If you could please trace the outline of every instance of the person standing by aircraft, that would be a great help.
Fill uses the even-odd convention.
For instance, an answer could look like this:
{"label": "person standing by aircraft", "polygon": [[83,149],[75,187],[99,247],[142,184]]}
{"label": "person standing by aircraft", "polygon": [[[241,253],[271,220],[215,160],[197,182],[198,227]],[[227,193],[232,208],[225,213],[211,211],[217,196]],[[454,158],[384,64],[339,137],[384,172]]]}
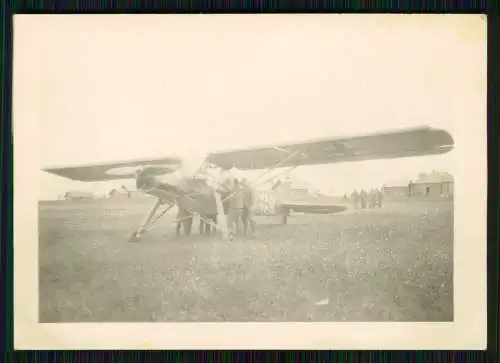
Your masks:
{"label": "person standing by aircraft", "polygon": [[192,214],[185,209],[184,209],[180,207],[178,209],[177,217],[177,221],[176,232],[177,236],[180,236],[180,232],[181,226],[183,226],[185,235],[188,236],[190,235],[193,222],[193,218]]}
{"label": "person standing by aircraft", "polygon": [[217,213],[211,213],[213,214],[200,215],[200,223],[199,228],[201,236],[202,235],[210,236],[213,228],[214,232],[216,228],[212,226],[212,224],[208,223],[210,220],[213,224],[215,226],[217,225]]}
{"label": "person standing by aircraft", "polygon": [[243,197],[242,189],[239,183],[238,179],[234,179],[232,192],[229,198],[229,206],[228,223],[228,227],[234,231],[237,235],[241,235],[241,227],[243,208]]}
{"label": "person standing by aircraft", "polygon": [[369,208],[371,209],[376,208],[377,204],[377,191],[373,188],[372,188],[369,193]]}
{"label": "person standing by aircraft", "polygon": [[[199,228],[201,236],[202,235],[210,236],[213,227],[214,232],[217,224],[217,211],[215,197],[212,195],[205,200],[203,211],[200,214],[200,223]],[[211,223],[208,222],[213,222],[213,226]]]}
{"label": "person standing by aircraft", "polygon": [[383,200],[383,194],[382,189],[377,189],[377,204],[379,208],[382,208]]}
{"label": "person standing by aircraft", "polygon": [[245,236],[248,232],[248,227],[250,226],[252,237],[255,233],[255,223],[253,219],[253,209],[255,200],[254,199],[254,195],[253,191],[247,181],[243,178],[242,185],[243,189],[245,190],[244,194],[243,203],[243,211],[242,215],[243,229]]}
{"label": "person standing by aircraft", "polygon": [[232,190],[234,186],[234,177],[231,173],[229,169],[223,169],[220,174],[219,185],[220,190],[219,190],[221,197],[223,201],[223,208],[225,216],[229,216],[230,204],[230,200],[226,199],[231,195]]}
{"label": "person standing by aircraft", "polygon": [[360,196],[357,191],[358,190],[354,189],[352,195],[351,194],[352,202],[354,205],[355,209],[358,209],[358,204]]}
{"label": "person standing by aircraft", "polygon": [[367,194],[365,190],[363,188],[360,193],[361,209],[365,209],[366,208]]}

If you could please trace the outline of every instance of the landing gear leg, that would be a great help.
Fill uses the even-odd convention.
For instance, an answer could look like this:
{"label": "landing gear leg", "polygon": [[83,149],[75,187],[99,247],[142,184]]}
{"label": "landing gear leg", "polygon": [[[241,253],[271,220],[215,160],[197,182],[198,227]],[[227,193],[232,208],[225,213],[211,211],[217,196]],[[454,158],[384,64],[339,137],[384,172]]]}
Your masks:
{"label": "landing gear leg", "polygon": [[162,203],[163,202],[159,199],[158,198],[155,204],[145,218],[142,223],[138,230],[132,233],[131,237],[129,238],[129,242],[137,242],[141,237],[144,232],[149,225],[153,217],[158,209]]}

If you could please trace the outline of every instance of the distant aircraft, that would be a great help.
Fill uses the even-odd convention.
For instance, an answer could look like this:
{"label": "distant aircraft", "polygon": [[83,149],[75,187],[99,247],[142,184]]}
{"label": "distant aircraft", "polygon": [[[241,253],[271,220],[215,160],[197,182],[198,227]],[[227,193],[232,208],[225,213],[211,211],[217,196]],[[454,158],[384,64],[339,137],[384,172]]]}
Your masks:
{"label": "distant aircraft", "polygon": [[[288,168],[287,172],[300,166],[330,164],[368,160],[434,155],[446,153],[454,148],[454,140],[447,131],[426,126],[375,133],[345,137],[308,140],[271,146],[264,146],[208,153],[197,171],[187,171],[185,161],[182,157],[174,155],[156,158],[94,164],[44,168],[46,172],[75,180],[88,182],[131,179],[135,179],[137,190],[155,197],[157,201],[138,229],[132,233],[130,241],[137,241],[148,228],[174,206],[204,216],[207,208],[216,208],[219,217],[218,221],[224,237],[228,238],[228,233],[222,201],[231,197],[222,184],[214,182],[205,171],[211,168],[220,171],[235,168],[241,170],[267,170],[256,179],[252,184],[276,169]],[[299,210],[305,212],[337,213],[346,209],[344,205],[338,204],[320,206],[306,201],[305,203],[281,203],[276,211],[283,216],[284,223],[290,210]],[[166,208],[154,218],[161,205]]]}

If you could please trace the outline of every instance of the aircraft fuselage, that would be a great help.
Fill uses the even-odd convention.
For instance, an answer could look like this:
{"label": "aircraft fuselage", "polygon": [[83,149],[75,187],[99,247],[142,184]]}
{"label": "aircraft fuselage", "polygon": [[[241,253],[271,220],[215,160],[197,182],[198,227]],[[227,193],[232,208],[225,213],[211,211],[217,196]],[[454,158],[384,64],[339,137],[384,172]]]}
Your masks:
{"label": "aircraft fuselage", "polygon": [[217,210],[214,194],[214,190],[205,178],[190,178],[185,176],[180,173],[174,172],[157,176],[142,172],[137,175],[136,182],[136,186],[137,190],[155,197],[165,203],[177,205],[178,207],[202,214],[214,214]]}

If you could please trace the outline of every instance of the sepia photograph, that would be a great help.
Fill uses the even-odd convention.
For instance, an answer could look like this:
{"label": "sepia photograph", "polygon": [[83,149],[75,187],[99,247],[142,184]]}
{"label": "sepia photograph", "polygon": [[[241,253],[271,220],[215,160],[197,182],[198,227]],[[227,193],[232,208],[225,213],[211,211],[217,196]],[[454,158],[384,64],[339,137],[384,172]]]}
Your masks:
{"label": "sepia photograph", "polygon": [[486,18],[478,15],[144,15],[16,16],[14,20],[15,267],[16,341],[21,346],[54,348],[137,347],[294,347],[342,349],[482,348],[486,335]]}

